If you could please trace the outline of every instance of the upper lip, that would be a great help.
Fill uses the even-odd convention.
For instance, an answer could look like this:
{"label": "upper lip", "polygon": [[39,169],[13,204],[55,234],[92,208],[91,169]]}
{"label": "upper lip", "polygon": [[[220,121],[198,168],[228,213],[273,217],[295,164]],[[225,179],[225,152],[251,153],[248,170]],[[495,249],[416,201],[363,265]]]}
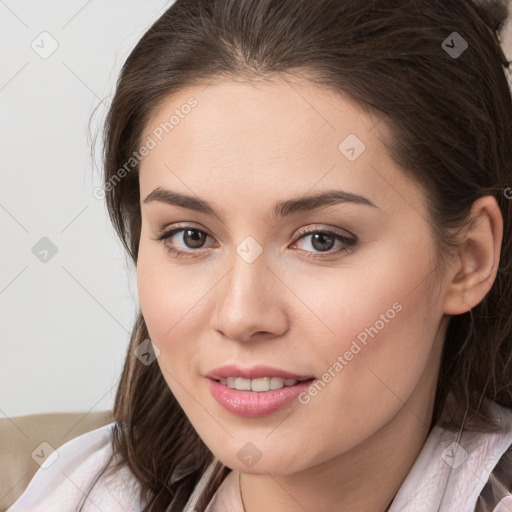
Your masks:
{"label": "upper lip", "polygon": [[285,379],[292,379],[300,381],[307,380],[315,377],[308,375],[301,375],[265,365],[259,365],[248,368],[244,368],[233,365],[226,365],[215,369],[206,374],[205,376],[211,379],[216,380],[229,377],[238,377],[248,379],[254,379],[268,377],[277,377]]}

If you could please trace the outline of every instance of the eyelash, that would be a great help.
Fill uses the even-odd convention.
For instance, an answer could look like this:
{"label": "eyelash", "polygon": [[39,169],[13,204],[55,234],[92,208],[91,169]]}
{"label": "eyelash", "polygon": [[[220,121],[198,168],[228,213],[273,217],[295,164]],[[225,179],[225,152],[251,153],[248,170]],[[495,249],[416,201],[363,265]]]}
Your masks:
{"label": "eyelash", "polygon": [[[335,250],[331,250],[323,252],[319,252],[312,256],[310,251],[300,250],[309,253],[303,257],[317,259],[343,253],[348,253],[353,251],[356,240],[344,236],[335,232],[327,230],[311,229],[303,228],[297,233],[297,237],[293,243],[303,239],[312,234],[322,234],[332,236],[343,243],[345,247]],[[187,251],[176,249],[165,243],[166,240],[183,231],[193,231],[205,234],[209,237],[213,238],[207,231],[190,226],[183,226],[181,227],[173,228],[167,231],[163,230],[157,236],[152,239],[163,243],[165,249],[176,258],[191,257],[200,257],[202,252],[200,249],[196,250]]]}

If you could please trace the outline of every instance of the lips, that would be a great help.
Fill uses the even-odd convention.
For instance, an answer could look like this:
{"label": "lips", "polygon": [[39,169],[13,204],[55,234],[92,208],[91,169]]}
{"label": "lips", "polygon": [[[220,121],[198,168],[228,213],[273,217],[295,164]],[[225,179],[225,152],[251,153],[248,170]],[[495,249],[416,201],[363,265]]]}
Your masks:
{"label": "lips", "polygon": [[297,401],[298,396],[306,391],[311,381],[296,382],[295,385],[275,390],[261,391],[262,392],[232,389],[219,382],[210,378],[211,379],[207,379],[209,390],[212,396],[224,410],[236,416],[250,418],[256,418],[268,416],[290,406]]}
{"label": "lips", "polygon": [[257,379],[267,377],[279,377],[285,379],[291,379],[299,381],[305,381],[314,378],[314,376],[305,374],[303,375],[286,371],[278,368],[263,365],[259,365],[249,368],[244,368],[234,365],[226,365],[215,369],[206,374],[206,377],[217,381],[222,378],[222,379],[230,377],[238,377],[246,379]]}

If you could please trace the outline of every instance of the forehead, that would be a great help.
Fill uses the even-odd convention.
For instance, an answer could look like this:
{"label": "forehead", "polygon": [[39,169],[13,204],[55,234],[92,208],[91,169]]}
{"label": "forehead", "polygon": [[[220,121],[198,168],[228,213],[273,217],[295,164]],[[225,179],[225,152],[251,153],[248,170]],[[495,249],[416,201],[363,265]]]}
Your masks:
{"label": "forehead", "polygon": [[374,119],[350,98],[331,89],[307,81],[295,82],[279,78],[251,83],[224,80],[184,89],[165,99],[151,116],[145,128],[144,136],[154,134],[178,145],[192,149],[198,157],[213,151],[219,156],[230,154],[237,159],[243,154],[246,159],[258,155],[275,157],[288,150],[299,156],[321,146],[338,151],[337,145],[351,132],[368,141],[374,138],[373,128],[382,119]]}
{"label": "forehead", "polygon": [[387,153],[381,139],[389,136],[385,121],[364,109],[349,97],[329,88],[306,81],[292,82],[282,79],[254,83],[237,82],[226,80],[186,88],[165,99],[149,118],[140,140],[154,139],[155,146],[140,162],[141,197],[146,195],[156,186],[167,186],[184,190],[189,187],[196,194],[215,196],[215,190],[231,190],[238,194],[241,188],[270,196],[276,188],[299,194],[317,186],[336,187],[350,191],[371,186],[374,203],[393,192],[388,185],[394,181],[405,179]]}

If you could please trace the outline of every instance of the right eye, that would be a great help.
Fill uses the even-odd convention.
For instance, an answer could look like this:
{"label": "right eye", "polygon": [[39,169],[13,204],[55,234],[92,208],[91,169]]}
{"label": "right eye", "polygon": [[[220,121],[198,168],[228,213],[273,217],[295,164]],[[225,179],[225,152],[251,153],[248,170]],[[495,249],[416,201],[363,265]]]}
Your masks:
{"label": "right eye", "polygon": [[[186,226],[182,227],[172,228],[162,232],[153,239],[162,242],[167,251],[177,257],[194,257],[202,255],[204,251],[199,252],[198,249],[202,249],[203,246],[207,238],[212,238],[208,233],[192,226]],[[176,243],[171,240],[176,237],[180,239],[185,246],[185,249],[176,247]]]}

